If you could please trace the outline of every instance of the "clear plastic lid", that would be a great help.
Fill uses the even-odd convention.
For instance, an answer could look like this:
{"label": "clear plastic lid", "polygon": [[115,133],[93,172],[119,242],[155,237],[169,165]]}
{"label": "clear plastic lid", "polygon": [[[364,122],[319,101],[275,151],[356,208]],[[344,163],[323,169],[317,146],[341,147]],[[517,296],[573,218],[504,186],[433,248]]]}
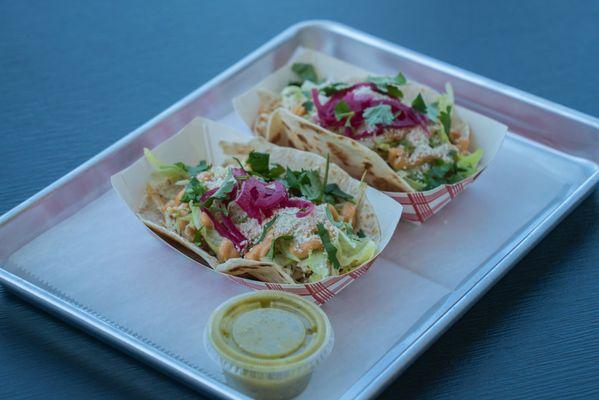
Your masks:
{"label": "clear plastic lid", "polygon": [[213,313],[206,327],[205,334],[205,345],[212,359],[220,363],[224,370],[230,374],[259,382],[288,380],[310,374],[315,366],[330,354],[334,343],[332,327],[325,313],[317,306],[296,295],[278,291],[260,291],[234,297],[217,308]]}

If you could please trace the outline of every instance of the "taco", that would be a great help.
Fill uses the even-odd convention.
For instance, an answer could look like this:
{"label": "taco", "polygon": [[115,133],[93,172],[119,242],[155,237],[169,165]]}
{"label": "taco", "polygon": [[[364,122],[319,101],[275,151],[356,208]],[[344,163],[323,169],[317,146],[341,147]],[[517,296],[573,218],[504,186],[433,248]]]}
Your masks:
{"label": "taco", "polygon": [[234,158],[221,165],[213,165],[205,159],[192,166],[181,162],[170,164],[162,163],[150,150],[145,149],[145,158],[155,169],[137,213],[144,223],[159,234],[176,241],[192,251],[217,271],[236,276],[248,277],[259,281],[285,284],[317,282],[332,276],[343,275],[372,260],[379,252],[380,232],[378,222],[371,205],[364,194],[366,184],[354,180],[338,167],[319,156],[273,145],[260,138],[244,144],[221,141],[222,150]]}
{"label": "taco", "polygon": [[[365,173],[366,182],[377,189],[394,192],[428,191],[443,185],[458,183],[472,176],[482,168],[483,149],[473,137],[468,121],[462,116],[474,114],[455,106],[452,87],[447,83],[445,93],[439,93],[430,88],[408,80],[400,73],[393,76],[376,76],[315,51],[306,51],[304,55],[275,73],[254,91],[259,107],[252,109],[252,93],[248,93],[235,100],[236,109],[245,121],[250,123],[254,131],[274,143],[322,154],[331,153],[331,160],[357,179]],[[490,151],[494,153],[506,131],[498,129],[501,137],[490,144]]]}

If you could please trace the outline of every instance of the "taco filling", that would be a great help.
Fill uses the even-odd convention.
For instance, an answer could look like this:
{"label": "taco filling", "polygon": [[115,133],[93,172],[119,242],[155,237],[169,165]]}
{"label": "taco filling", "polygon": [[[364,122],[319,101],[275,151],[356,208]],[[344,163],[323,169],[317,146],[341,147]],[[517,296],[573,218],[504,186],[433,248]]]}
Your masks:
{"label": "taco filling", "polygon": [[451,85],[446,85],[446,93],[438,94],[431,90],[421,91],[400,73],[396,76],[370,76],[366,80],[349,82],[337,82],[318,78],[315,68],[310,64],[296,63],[291,67],[299,79],[288,84],[282,91],[279,106],[328,130],[358,141],[375,152],[416,191],[431,190],[439,185],[456,183],[474,174],[482,155],[482,149],[469,152],[470,132],[467,124],[456,115]]}
{"label": "taco filling", "polygon": [[233,259],[272,263],[280,267],[296,282],[317,282],[327,277],[343,274],[373,258],[377,250],[376,242],[363,234],[357,225],[359,207],[365,184],[360,185],[360,193],[357,198],[345,192],[335,183],[329,182],[329,166],[328,161],[323,175],[317,170],[294,170],[278,164],[271,165],[269,154],[252,151],[244,163],[236,159],[236,164],[227,166],[213,166],[204,161],[195,166],[189,166],[182,163],[163,164],[146,148],[145,157],[155,169],[155,174],[162,178],[162,185],[148,187],[148,197],[156,206],[162,218],[161,224],[217,259],[221,264]]}

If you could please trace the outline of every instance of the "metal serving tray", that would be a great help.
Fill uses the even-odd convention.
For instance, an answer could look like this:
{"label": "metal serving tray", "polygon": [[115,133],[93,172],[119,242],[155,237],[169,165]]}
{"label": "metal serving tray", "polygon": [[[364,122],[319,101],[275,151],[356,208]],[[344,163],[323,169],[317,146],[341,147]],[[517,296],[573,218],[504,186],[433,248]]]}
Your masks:
{"label": "metal serving tray", "polygon": [[401,223],[391,243],[371,271],[324,306],[336,332],[337,344],[330,358],[320,367],[302,398],[370,398],[383,388],[443,332],[591,191],[598,179],[599,120],[331,22],[311,21],[294,25],[191,94],[81,166],[1,217],[0,222],[0,280],[10,289],[111,344],[202,391],[232,399],[245,398],[227,386],[217,366],[208,359],[202,347],[201,333],[210,312],[225,299],[247,290],[205,268],[200,268],[159,240],[154,239],[120,201],[110,187],[109,177],[139,158],[143,147],[152,147],[174,134],[197,114],[225,122],[248,132],[233,112],[230,100],[285,63],[298,46],[317,49],[381,74],[402,71],[415,80],[439,88],[451,80],[461,105],[499,120],[511,128],[504,145],[480,179],[449,206],[422,226]]}

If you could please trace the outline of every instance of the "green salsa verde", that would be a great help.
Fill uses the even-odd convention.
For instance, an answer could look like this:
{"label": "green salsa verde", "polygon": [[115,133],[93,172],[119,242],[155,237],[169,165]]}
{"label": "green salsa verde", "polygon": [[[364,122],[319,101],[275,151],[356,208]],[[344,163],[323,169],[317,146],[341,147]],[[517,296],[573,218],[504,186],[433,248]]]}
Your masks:
{"label": "green salsa verde", "polygon": [[278,291],[262,291],[235,297],[222,305],[212,314],[206,329],[206,346],[209,352],[221,365],[228,383],[235,388],[257,399],[279,400],[288,399],[296,396],[304,390],[309,381],[315,366],[329,354],[333,346],[333,332],[327,317],[320,308],[298,296]]}

